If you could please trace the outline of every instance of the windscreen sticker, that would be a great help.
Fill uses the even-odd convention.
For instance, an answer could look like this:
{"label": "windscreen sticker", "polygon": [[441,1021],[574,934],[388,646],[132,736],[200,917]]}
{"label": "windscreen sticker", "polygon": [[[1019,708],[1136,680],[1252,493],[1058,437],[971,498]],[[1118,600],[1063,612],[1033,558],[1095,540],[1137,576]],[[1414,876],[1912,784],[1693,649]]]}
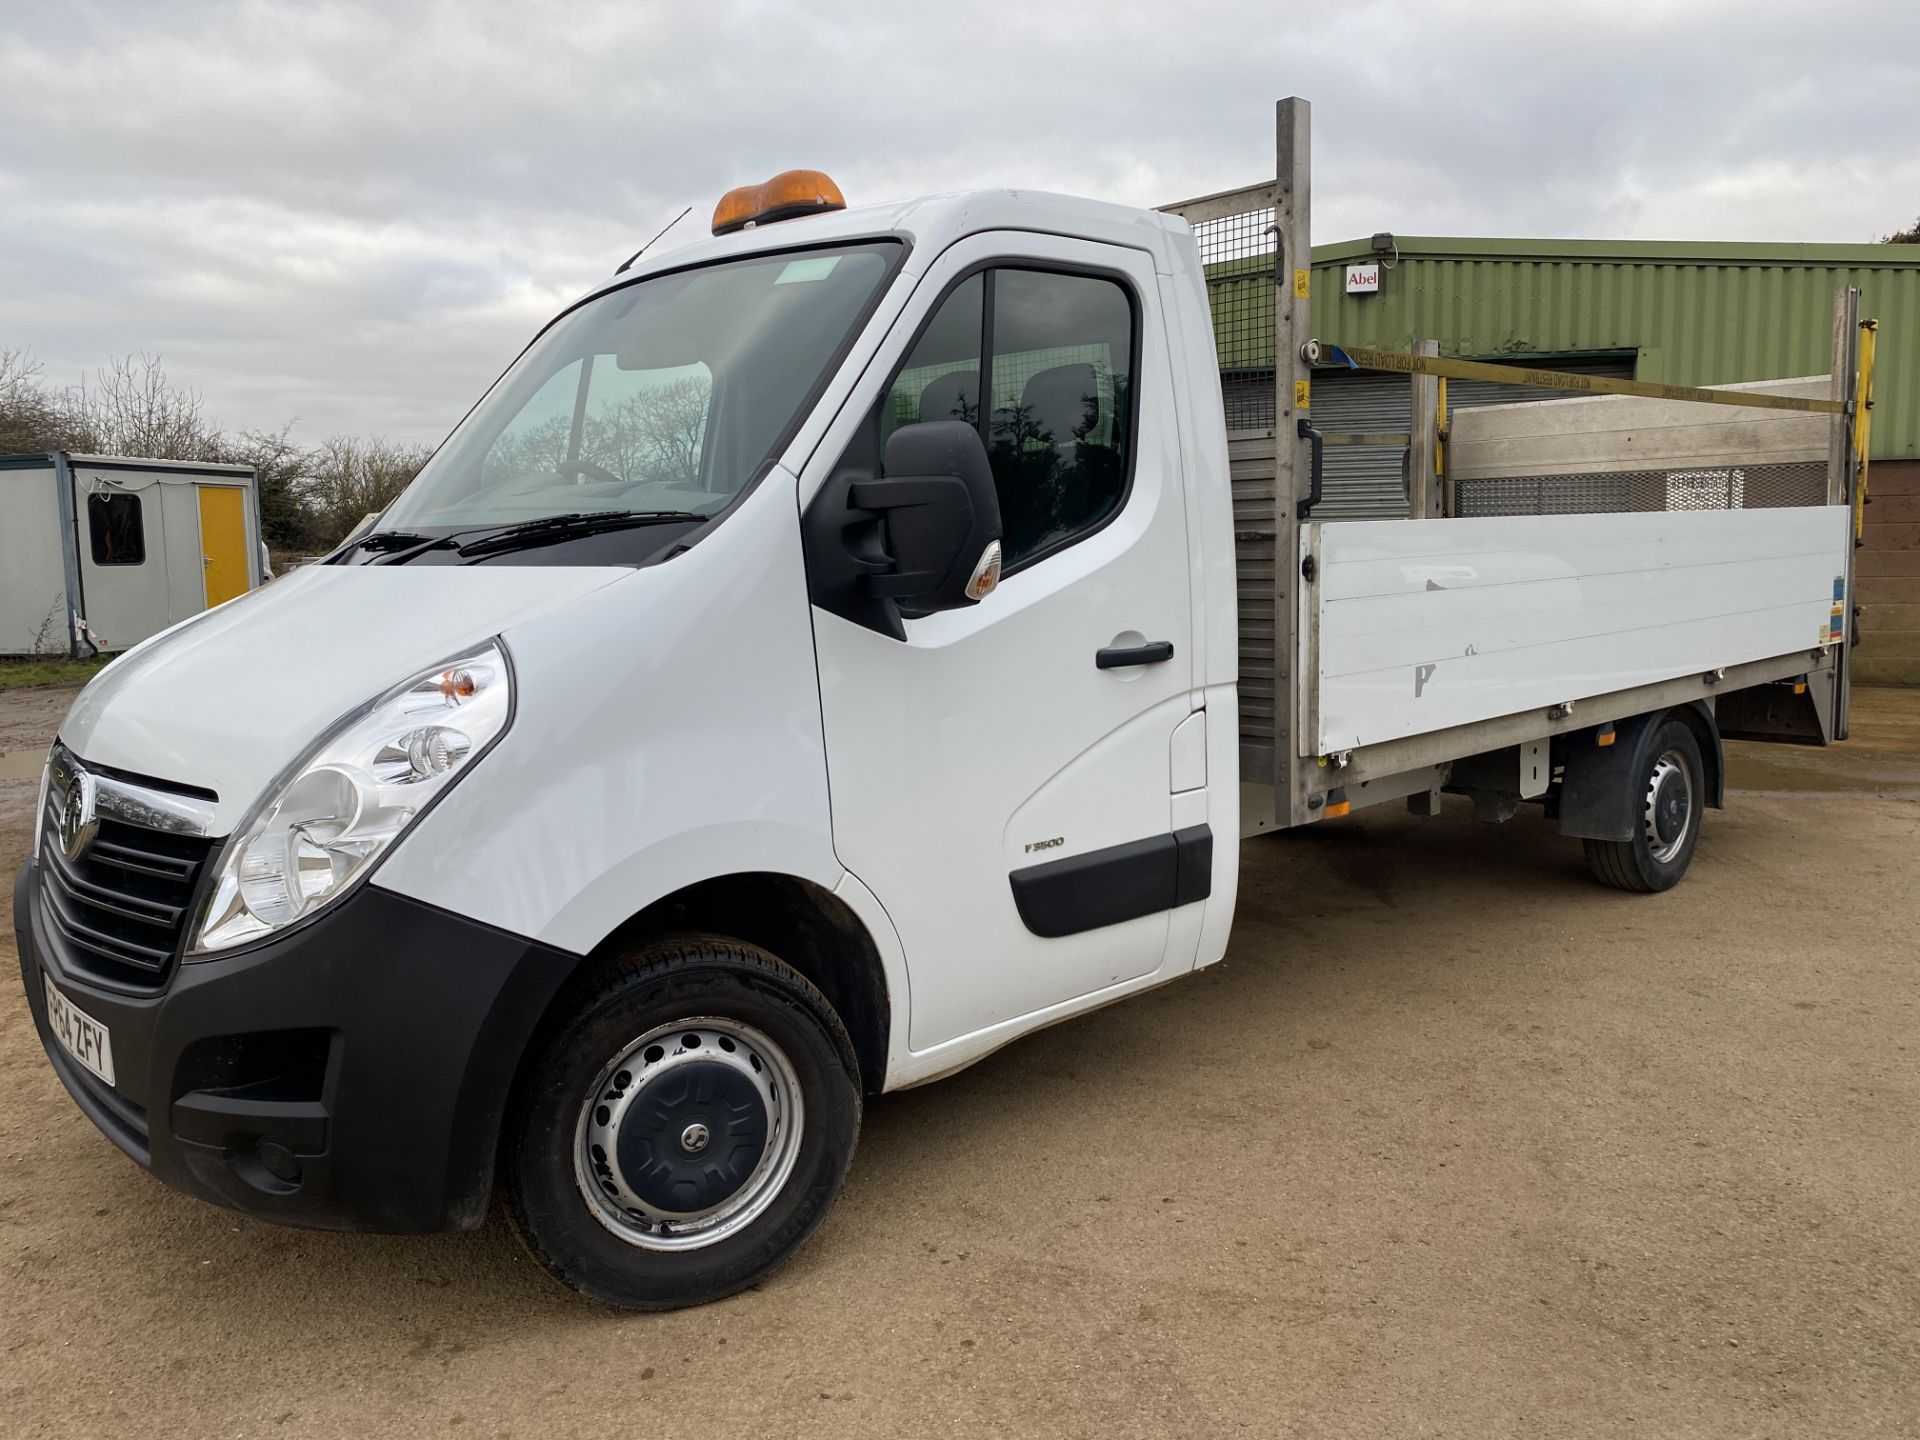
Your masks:
{"label": "windscreen sticker", "polygon": [[776,279],[775,284],[807,283],[822,279],[831,273],[841,257],[836,255],[793,260],[787,264]]}

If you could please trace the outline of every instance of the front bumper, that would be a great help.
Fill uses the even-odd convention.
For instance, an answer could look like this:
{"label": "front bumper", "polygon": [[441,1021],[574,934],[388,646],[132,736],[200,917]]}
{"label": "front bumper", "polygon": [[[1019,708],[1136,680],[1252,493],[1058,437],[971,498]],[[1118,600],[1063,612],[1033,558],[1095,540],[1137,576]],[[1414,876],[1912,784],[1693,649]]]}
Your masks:
{"label": "front bumper", "polygon": [[[177,964],[157,994],[122,994],[80,977],[64,964],[40,903],[38,866],[29,861],[15,883],[14,922],[26,993],[42,1043],[57,1074],[82,1111],[125,1152],[174,1187],[198,1197],[285,1223],[332,1229],[413,1232],[472,1226],[487,1212],[498,1135],[513,1077],[535,1025],[578,958],[368,885],[311,924],[232,956]],[[111,1088],[71,1060],[48,1029],[43,973],[78,1007],[109,1028],[117,1078]]]}

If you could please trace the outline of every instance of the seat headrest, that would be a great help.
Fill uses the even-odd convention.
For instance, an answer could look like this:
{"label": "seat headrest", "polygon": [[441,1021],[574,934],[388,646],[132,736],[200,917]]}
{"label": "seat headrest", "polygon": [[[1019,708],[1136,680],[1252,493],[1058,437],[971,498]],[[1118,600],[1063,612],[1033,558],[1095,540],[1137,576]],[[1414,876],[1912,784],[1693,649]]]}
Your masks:
{"label": "seat headrest", "polygon": [[975,369],[963,369],[940,375],[923,387],[919,397],[917,419],[923,421],[958,419],[973,421],[978,377]]}
{"label": "seat headrest", "polygon": [[1051,432],[1055,444],[1067,444],[1087,421],[1090,399],[1097,422],[1099,402],[1095,367],[1087,362],[1057,366],[1039,371],[1028,380],[1023,390],[1022,403],[1027,409],[1032,424],[1042,433]]}

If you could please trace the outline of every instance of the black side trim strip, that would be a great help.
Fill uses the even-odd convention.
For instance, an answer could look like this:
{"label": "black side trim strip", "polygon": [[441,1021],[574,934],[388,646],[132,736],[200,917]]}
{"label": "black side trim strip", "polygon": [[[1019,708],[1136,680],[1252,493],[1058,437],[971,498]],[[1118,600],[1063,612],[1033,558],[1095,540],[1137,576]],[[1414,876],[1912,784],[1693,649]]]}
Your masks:
{"label": "black side trim strip", "polygon": [[1008,876],[1016,908],[1030,933],[1053,938],[1102,928],[1204,899],[1210,896],[1213,840],[1210,827],[1204,824],[1014,871]]}
{"label": "black side trim strip", "polygon": [[1177,867],[1174,906],[1178,907],[1208,898],[1211,893],[1211,879],[1213,864],[1213,839],[1210,827],[1205,823],[1173,832],[1177,850]]}

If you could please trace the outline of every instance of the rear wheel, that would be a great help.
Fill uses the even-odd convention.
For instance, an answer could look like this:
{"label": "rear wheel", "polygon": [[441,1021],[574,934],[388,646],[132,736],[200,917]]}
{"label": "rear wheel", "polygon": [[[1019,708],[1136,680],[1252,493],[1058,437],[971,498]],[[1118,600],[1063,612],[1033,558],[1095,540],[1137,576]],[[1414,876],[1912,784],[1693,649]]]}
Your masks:
{"label": "rear wheel", "polygon": [[1697,842],[1706,799],[1704,766],[1696,737],[1687,725],[1671,718],[1654,727],[1642,747],[1640,759],[1633,772],[1633,837],[1625,842],[1585,840],[1585,853],[1591,872],[1601,883],[1623,890],[1649,894],[1669,889],[1685,875]]}
{"label": "rear wheel", "polygon": [[830,1004],[804,978],[762,950],[720,938],[688,937],[655,943],[622,960],[573,1000],[534,1057],[515,1108],[503,1165],[510,1216],[530,1251],[564,1284],[623,1309],[668,1309],[717,1299],[761,1280],[807,1238],[839,1192],[853,1153],[861,1107],[852,1047]]}

